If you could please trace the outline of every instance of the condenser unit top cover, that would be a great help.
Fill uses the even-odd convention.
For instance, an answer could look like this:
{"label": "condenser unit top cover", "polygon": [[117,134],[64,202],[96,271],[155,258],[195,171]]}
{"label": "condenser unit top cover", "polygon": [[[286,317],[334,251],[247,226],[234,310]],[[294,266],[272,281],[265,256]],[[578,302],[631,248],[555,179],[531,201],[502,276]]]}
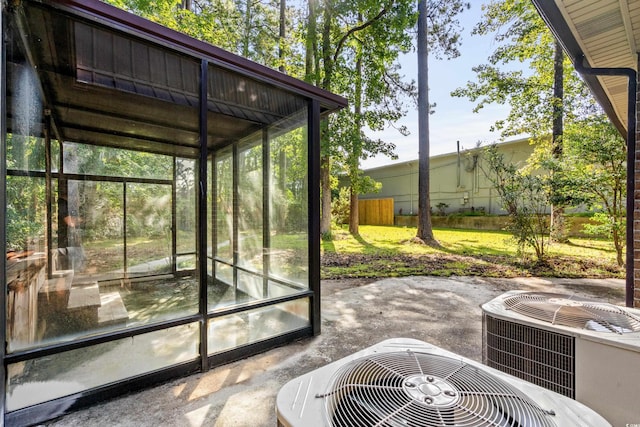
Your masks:
{"label": "condenser unit top cover", "polygon": [[446,426],[450,425],[479,426],[609,426],[604,418],[580,403],[421,341],[401,338],[385,341],[290,381],[280,391],[277,397],[278,424],[287,427],[342,426]]}
{"label": "condenser unit top cover", "polygon": [[504,320],[513,321],[530,326],[585,339],[600,342],[634,351],[640,352],[640,310],[618,306],[572,295],[567,294],[520,291],[509,291],[482,305],[483,313]]}

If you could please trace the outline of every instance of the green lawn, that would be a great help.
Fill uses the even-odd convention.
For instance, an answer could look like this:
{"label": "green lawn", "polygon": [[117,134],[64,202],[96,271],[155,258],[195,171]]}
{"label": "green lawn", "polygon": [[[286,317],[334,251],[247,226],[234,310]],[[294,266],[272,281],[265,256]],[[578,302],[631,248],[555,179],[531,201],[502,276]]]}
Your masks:
{"label": "green lawn", "polygon": [[451,229],[434,229],[434,235],[441,245],[440,249],[408,242],[416,235],[415,227],[373,226],[360,226],[360,236],[353,237],[344,229],[334,230],[333,239],[323,241],[323,278],[360,277],[380,277],[425,274],[445,276],[452,275],[474,275],[494,277],[537,276],[573,277],[609,277],[624,278],[624,269],[616,266],[615,255],[611,242],[595,239],[572,238],[568,244],[553,244],[547,248],[548,259],[540,264],[530,257],[517,256],[516,246],[507,232]]}
{"label": "green lawn", "polygon": [[[333,239],[322,241],[322,277],[326,279],[335,278],[372,278],[417,275],[434,275],[438,276],[469,275],[488,277],[544,276],[555,277],[624,278],[625,270],[617,266],[611,242],[595,239],[572,238],[569,244],[554,244],[548,248],[548,260],[544,263],[536,263],[532,258],[524,259],[517,255],[516,247],[506,232],[450,229],[434,229],[434,235],[441,245],[438,249],[409,242],[416,233],[415,227],[371,226],[360,226],[360,236],[354,238],[344,229],[334,230]],[[122,240],[114,241],[85,242],[89,269],[101,272],[122,268]],[[167,238],[149,239],[136,238],[128,241],[130,263],[165,257],[169,251]],[[289,266],[295,265],[298,261],[291,257],[306,253],[306,237],[295,235],[272,235],[272,247],[282,250],[278,254],[290,257],[279,261]],[[186,235],[178,241],[194,243]],[[186,250],[192,248],[182,247],[178,250]]]}

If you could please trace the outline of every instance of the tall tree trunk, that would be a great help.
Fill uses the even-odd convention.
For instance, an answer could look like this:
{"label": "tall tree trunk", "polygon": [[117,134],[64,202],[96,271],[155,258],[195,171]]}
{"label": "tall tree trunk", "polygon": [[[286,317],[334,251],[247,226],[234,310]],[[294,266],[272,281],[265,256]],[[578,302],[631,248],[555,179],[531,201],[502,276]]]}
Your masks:
{"label": "tall tree trunk", "polygon": [[[563,83],[564,79],[563,66],[564,55],[561,44],[557,42],[555,43],[554,66],[553,106],[552,111],[553,115],[552,130],[552,155],[556,161],[560,161],[563,156],[563,114],[564,88]],[[556,242],[565,242],[568,240],[564,214],[564,206],[560,204],[553,204],[551,207],[550,232],[550,240]],[[556,191],[554,187],[553,191]]]}
{"label": "tall tree trunk", "polygon": [[[321,174],[320,174],[322,198],[322,208],[320,228],[321,234],[325,235],[331,232],[331,189],[330,178],[331,158],[329,146],[329,141],[327,141],[326,135],[322,135],[321,140],[321,148],[322,152],[321,159]],[[324,77],[322,81],[322,89],[331,90],[331,85],[333,70],[333,62],[331,46],[332,46],[331,33],[332,12],[330,4],[325,4],[324,11],[324,25],[322,35],[322,52],[324,68]]]}
{"label": "tall tree trunk", "polygon": [[359,196],[357,190],[352,185],[350,188],[350,204],[349,227],[349,232],[356,237],[359,233]]}
{"label": "tall tree trunk", "polygon": [[[319,79],[319,72],[320,56],[318,51],[317,28],[317,0],[308,0],[308,18],[307,35],[305,43],[305,81],[312,84],[320,85],[320,83],[329,84],[331,80],[326,80],[322,82]],[[323,148],[320,161],[321,211],[320,231],[322,235],[326,234],[330,232],[331,218],[331,200],[330,177],[330,156],[324,152],[328,152],[326,137],[326,121],[321,124],[321,145]],[[323,29],[323,51],[328,51],[329,33],[329,25],[325,20],[325,26]],[[330,55],[325,55],[330,59]]]}
{"label": "tall tree trunk", "polygon": [[318,53],[317,30],[317,0],[308,0],[308,16],[307,31],[305,43],[305,82],[319,86],[320,82],[318,78],[319,63],[320,59]]}
{"label": "tall tree trunk", "polygon": [[321,216],[320,231],[323,236],[331,232],[331,199],[330,176],[330,161],[328,155],[322,155],[321,158],[320,174],[321,196]]}
{"label": "tall tree trunk", "polygon": [[315,0],[308,0],[308,8],[307,31],[305,42],[305,74],[304,81],[308,83],[314,83],[315,68],[314,65],[317,41],[316,34],[316,11]]}
{"label": "tall tree trunk", "polygon": [[251,0],[246,0],[246,6],[244,20],[244,33],[242,43],[242,56],[248,59],[249,53],[251,28],[252,14],[252,9]]}
{"label": "tall tree trunk", "polygon": [[284,49],[286,34],[286,0],[280,0],[280,5],[279,28],[279,71],[285,73],[285,56]]}
{"label": "tall tree trunk", "polygon": [[[349,173],[351,179],[350,196],[349,231],[352,235],[359,235],[359,192],[360,186],[358,181],[359,177],[359,161],[362,150],[362,143],[359,141],[354,141],[352,150],[350,154],[351,158],[348,163]],[[358,42],[356,53],[356,78],[354,95],[355,133],[359,139],[362,127],[362,99],[363,95],[362,72],[362,47]],[[362,15],[359,13],[359,21],[362,22]]]}
{"label": "tall tree trunk", "polygon": [[437,245],[432,228],[430,208],[429,181],[429,117],[428,76],[428,46],[427,33],[428,7],[427,0],[418,0],[418,34],[417,45],[418,63],[418,99],[419,131],[418,135],[419,145],[418,217],[417,238],[430,245]]}

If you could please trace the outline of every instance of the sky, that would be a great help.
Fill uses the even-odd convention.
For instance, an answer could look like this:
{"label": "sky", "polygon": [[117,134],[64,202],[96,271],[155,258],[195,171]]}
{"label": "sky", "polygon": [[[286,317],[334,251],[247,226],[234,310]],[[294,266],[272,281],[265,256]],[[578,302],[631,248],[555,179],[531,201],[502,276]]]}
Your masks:
{"label": "sky", "polygon": [[[473,1],[470,10],[466,10],[458,17],[463,28],[460,50],[460,57],[450,60],[436,60],[433,56],[429,56],[429,101],[436,104],[435,113],[430,116],[429,124],[430,132],[430,156],[455,152],[458,140],[462,149],[473,148],[479,140],[485,144],[501,141],[500,132],[491,132],[490,128],[497,120],[506,118],[510,107],[503,105],[492,105],[484,108],[477,113],[473,112],[474,104],[466,98],[451,97],[450,93],[457,88],[465,86],[467,82],[477,80],[472,67],[485,63],[496,47],[496,43],[491,36],[487,37],[471,35],[471,31],[481,17],[481,2]],[[405,125],[411,134],[403,137],[395,128],[389,128],[382,132],[366,132],[369,136],[376,137],[395,144],[399,159],[394,161],[383,155],[363,161],[360,166],[365,169],[418,159],[418,123],[417,106],[407,101],[408,115],[398,122],[396,126]],[[413,52],[403,56],[401,63],[405,80],[417,80],[417,53]]]}

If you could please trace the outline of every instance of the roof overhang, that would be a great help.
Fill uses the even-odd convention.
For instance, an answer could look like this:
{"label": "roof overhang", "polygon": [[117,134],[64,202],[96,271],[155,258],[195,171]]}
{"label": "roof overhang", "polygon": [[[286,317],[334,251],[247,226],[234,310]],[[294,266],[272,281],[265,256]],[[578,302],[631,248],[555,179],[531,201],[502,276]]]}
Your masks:
{"label": "roof overhang", "polygon": [[283,130],[299,126],[307,121],[309,101],[316,101],[322,115],[347,106],[344,98],[190,37],[96,0],[22,0],[3,7],[9,34],[6,45],[6,78],[11,81],[6,94],[8,116],[27,108],[34,111],[42,108],[43,120],[34,129],[21,128],[19,122],[10,121],[8,132],[43,136],[48,121],[55,139],[116,148],[127,148],[162,154],[192,157],[199,156],[202,122],[207,124],[207,148],[213,151],[269,128],[272,136]]}
{"label": "roof overhang", "polygon": [[52,4],[71,12],[108,25],[112,28],[123,30],[165,45],[170,48],[193,57],[208,59],[211,63],[222,65],[226,68],[235,70],[244,75],[249,75],[263,81],[267,81],[277,86],[283,86],[301,95],[320,100],[322,114],[343,108],[348,104],[345,98],[307,83],[214,46],[115,7],[98,0],[43,0],[43,2]]}
{"label": "roof overhang", "polygon": [[627,141],[626,218],[626,306],[634,307],[635,283],[635,235],[634,216],[637,211],[633,195],[637,188],[636,167],[636,103],[638,55],[637,48],[640,44],[640,0],[531,0],[578,70],[583,69],[583,76],[594,95],[613,123]]}
{"label": "roof overhang", "polygon": [[[637,71],[637,48],[640,44],[640,0],[635,0],[531,0],[574,64],[584,59],[583,65],[590,68],[629,68]],[[583,75],[584,79],[598,101],[620,132],[626,137],[627,121],[628,78],[623,76],[605,76]]]}

